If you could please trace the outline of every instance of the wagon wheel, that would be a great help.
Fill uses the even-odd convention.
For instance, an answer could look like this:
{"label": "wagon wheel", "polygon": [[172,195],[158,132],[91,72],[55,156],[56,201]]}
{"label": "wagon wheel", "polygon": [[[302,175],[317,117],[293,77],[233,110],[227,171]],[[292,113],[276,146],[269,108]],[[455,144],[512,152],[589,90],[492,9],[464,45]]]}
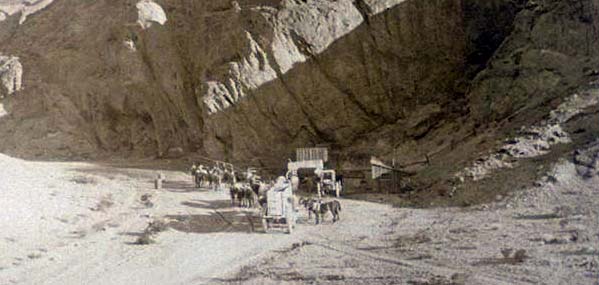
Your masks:
{"label": "wagon wheel", "polygon": [[287,222],[288,230],[288,234],[292,234],[293,230],[293,225],[292,223],[289,219],[285,222]]}
{"label": "wagon wheel", "polygon": [[292,211],[291,213],[287,213],[287,215],[285,219],[285,221],[287,225],[288,230],[288,234],[291,234],[293,231],[294,225],[294,221]]}
{"label": "wagon wheel", "polygon": [[269,233],[268,222],[266,218],[262,218],[262,225],[264,229],[265,233]]}
{"label": "wagon wheel", "polygon": [[265,232],[266,233],[270,232],[269,231],[269,225],[268,221],[266,217],[268,212],[266,207],[265,207],[261,209],[262,221],[262,225]]}

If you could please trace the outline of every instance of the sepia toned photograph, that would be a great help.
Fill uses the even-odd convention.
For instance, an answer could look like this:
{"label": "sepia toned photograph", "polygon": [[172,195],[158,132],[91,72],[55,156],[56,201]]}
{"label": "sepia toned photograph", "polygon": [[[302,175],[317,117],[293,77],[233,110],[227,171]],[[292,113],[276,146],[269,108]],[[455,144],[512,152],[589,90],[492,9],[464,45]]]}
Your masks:
{"label": "sepia toned photograph", "polygon": [[0,0],[0,285],[87,285],[306,284],[509,285],[514,284],[599,285],[599,0]]}

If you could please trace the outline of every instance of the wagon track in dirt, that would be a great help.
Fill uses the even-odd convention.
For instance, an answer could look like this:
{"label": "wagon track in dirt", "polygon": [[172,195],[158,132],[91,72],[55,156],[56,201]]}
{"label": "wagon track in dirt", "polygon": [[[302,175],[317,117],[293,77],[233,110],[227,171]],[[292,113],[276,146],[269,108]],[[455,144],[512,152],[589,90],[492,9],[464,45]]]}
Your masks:
{"label": "wagon track in dirt", "polygon": [[254,222],[252,220],[252,218],[254,217],[250,216],[246,211],[245,216],[250,226],[252,234],[254,231],[255,233],[255,229]]}
{"label": "wagon track in dirt", "polygon": [[166,215],[165,218],[171,220],[168,224],[170,227],[178,231],[189,233],[204,233],[227,232],[237,232],[258,233],[260,232],[259,227],[256,226],[257,221],[260,217],[250,211],[231,208],[226,210],[218,209],[220,210],[215,209],[205,214]]}
{"label": "wagon track in dirt", "polygon": [[[447,266],[440,266],[428,262],[402,259],[387,254],[375,253],[371,253],[366,250],[356,250],[356,248],[350,245],[346,245],[340,242],[327,239],[323,239],[322,242],[309,241],[311,245],[318,246],[324,249],[335,251],[348,255],[356,256],[356,255],[381,262],[387,263],[398,266],[408,268],[415,269],[436,274],[443,276],[451,276],[455,274],[468,274],[468,272],[464,272],[461,270]],[[471,277],[482,284],[534,284],[531,282],[527,282],[515,279],[509,276],[494,275],[478,272]]]}

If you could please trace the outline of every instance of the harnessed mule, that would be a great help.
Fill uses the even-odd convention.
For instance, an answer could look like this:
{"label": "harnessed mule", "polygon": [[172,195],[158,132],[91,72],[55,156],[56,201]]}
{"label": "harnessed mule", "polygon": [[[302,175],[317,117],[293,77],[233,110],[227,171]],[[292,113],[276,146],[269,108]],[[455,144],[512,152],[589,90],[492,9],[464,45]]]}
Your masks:
{"label": "harnessed mule", "polygon": [[341,210],[341,206],[338,200],[334,200],[332,201],[323,203],[319,201],[312,201],[308,207],[308,211],[314,213],[315,217],[315,224],[319,224],[321,220],[324,221],[324,215],[328,212],[332,213],[333,219],[333,223],[339,220],[339,214]]}

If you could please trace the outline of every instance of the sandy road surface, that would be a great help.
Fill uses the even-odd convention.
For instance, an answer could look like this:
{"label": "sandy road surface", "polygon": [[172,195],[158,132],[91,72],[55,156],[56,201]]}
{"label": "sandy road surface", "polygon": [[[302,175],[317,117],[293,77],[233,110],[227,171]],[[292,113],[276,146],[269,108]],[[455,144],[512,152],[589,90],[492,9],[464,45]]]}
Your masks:
{"label": "sandy road surface", "polygon": [[361,202],[344,201],[344,219],[339,223],[309,235],[300,245],[283,252],[271,254],[260,262],[245,268],[221,283],[267,284],[295,284],[300,283],[323,284],[599,284],[599,176],[581,178],[572,162],[563,160],[550,171],[549,180],[529,189],[514,192],[510,197],[498,197],[497,202],[468,208],[392,209]]}
{"label": "sandy road surface", "polygon": [[[0,165],[5,171],[0,174],[0,216],[3,230],[0,234],[0,284],[195,284],[212,283],[239,271],[242,267],[256,263],[273,250],[284,250],[323,231],[334,232],[341,224],[316,226],[312,224],[299,225],[293,235],[263,233],[259,219],[251,218],[254,213],[229,206],[226,193],[192,189],[189,175],[175,172],[165,172],[167,179],[163,190],[154,190],[152,182],[155,171],[110,168],[78,163],[48,163],[26,162],[0,155]],[[155,244],[139,245],[134,244],[150,220],[169,216],[175,227],[157,235]],[[385,230],[377,226],[380,222],[378,214],[355,223],[350,235],[364,235]],[[347,202],[368,206],[370,211],[383,213],[393,211],[388,207],[369,203]],[[152,207],[143,204],[140,198],[145,194],[151,194]]]}
{"label": "sandy road surface", "polygon": [[[395,209],[389,206],[358,201],[342,200],[341,221],[332,225],[329,216],[323,225],[315,225],[303,216],[294,234],[264,234],[258,221],[251,213],[228,205],[226,193],[192,189],[190,177],[183,173],[165,172],[167,181],[163,190],[152,190],[155,171],[121,169],[74,163],[41,163],[25,162],[0,155],[0,225],[0,284],[296,284],[301,283],[350,284],[595,284],[599,279],[599,177],[581,179],[570,162],[564,161],[554,169],[553,180],[490,204],[467,208]],[[151,220],[169,217],[171,228],[157,235],[155,244],[139,245],[133,244]],[[151,208],[140,200],[143,194],[150,194]],[[517,250],[524,250],[523,259],[515,256]]]}

